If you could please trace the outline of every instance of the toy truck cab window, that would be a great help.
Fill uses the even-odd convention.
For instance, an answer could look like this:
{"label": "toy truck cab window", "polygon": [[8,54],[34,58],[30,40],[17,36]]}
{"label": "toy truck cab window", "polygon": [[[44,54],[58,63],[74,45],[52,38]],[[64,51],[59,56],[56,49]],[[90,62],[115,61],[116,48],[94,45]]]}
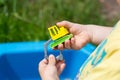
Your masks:
{"label": "toy truck cab window", "polygon": [[54,37],[56,35],[52,27],[50,30],[50,31]]}
{"label": "toy truck cab window", "polygon": [[56,27],[54,27],[54,29],[58,35],[59,31],[57,30],[60,30]]}

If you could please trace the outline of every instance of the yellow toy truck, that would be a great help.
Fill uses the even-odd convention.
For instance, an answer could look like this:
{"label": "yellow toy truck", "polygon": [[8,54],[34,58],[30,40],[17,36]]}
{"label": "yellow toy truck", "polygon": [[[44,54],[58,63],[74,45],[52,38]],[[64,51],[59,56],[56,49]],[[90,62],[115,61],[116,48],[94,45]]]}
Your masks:
{"label": "yellow toy truck", "polygon": [[50,46],[52,48],[53,48],[62,43],[66,40],[70,39],[73,35],[71,33],[70,35],[67,29],[63,27],[59,27],[56,25],[53,26],[48,28],[50,35],[53,41]]}
{"label": "yellow toy truck", "polygon": [[[51,37],[51,39],[48,40],[44,45],[45,58],[47,58],[47,47],[48,45],[51,42],[50,46],[52,48],[56,47],[56,46],[58,46],[59,44],[61,44],[66,41],[65,40],[69,40],[73,35],[68,33],[69,33],[67,29],[62,26],[61,27],[58,27],[57,25],[52,26],[48,28]],[[62,51],[60,51],[60,55],[59,58],[63,59],[61,57],[62,57]],[[51,41],[52,41],[52,42]]]}

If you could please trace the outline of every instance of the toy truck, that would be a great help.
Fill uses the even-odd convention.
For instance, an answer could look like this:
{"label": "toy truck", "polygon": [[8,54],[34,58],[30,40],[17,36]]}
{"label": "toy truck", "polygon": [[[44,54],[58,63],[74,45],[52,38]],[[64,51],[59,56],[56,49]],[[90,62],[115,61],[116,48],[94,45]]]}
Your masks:
{"label": "toy truck", "polygon": [[64,41],[69,39],[74,35],[70,34],[69,33],[67,29],[63,27],[59,27],[56,25],[53,26],[48,28],[49,32],[53,42],[50,44],[50,47],[53,48],[64,42],[66,42]]}
{"label": "toy truck", "polygon": [[[74,35],[70,34],[69,34],[68,30],[62,26],[63,27],[57,27],[59,26],[56,25],[52,26],[48,28],[51,38],[51,39],[48,40],[44,45],[44,50],[45,58],[47,59],[48,58],[47,51],[47,46],[50,44],[48,43],[52,43],[50,45],[51,48],[53,48],[59,45],[59,44],[63,44],[62,43],[66,41],[64,40],[68,40]],[[60,54],[61,55],[57,56],[57,60],[63,60],[63,57],[62,52],[60,49]]]}

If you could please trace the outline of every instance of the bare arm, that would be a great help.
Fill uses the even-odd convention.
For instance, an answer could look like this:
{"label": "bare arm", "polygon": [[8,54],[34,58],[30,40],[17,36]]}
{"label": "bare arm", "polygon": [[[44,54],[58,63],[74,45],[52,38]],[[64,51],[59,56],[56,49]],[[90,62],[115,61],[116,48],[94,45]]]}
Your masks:
{"label": "bare arm", "polygon": [[91,41],[90,39],[90,41],[95,44],[98,45],[99,44],[109,35],[113,28],[112,27],[108,27],[95,25],[89,25],[85,27],[89,33],[90,30]]}

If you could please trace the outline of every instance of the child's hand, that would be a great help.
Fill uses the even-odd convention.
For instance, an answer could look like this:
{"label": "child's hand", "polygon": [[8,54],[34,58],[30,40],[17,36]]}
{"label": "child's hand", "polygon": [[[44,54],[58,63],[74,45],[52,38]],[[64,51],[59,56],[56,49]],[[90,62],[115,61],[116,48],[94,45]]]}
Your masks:
{"label": "child's hand", "polygon": [[56,61],[55,57],[52,55],[50,55],[48,59],[49,60],[43,59],[39,64],[39,72],[42,79],[43,80],[59,80],[59,76],[61,72],[62,72],[65,67],[65,63],[62,61]]}
{"label": "child's hand", "polygon": [[92,33],[89,32],[91,31],[87,31],[86,26],[78,24],[73,23],[66,21],[61,21],[63,22],[58,22],[57,25],[59,26],[63,26],[69,30],[69,32],[73,34],[75,36],[73,37],[69,40],[67,40],[63,43],[65,44],[61,44],[57,47],[53,49],[60,49],[61,50],[66,48],[69,49],[79,49],[83,47],[86,43],[90,42],[92,34]]}
{"label": "child's hand", "polygon": [[79,49],[81,48],[89,42],[91,42],[97,45],[98,44],[103,40],[105,39],[107,35],[111,32],[112,28],[111,27],[107,27],[95,25],[84,25],[73,23],[66,21],[61,21],[63,22],[58,22],[57,25],[59,26],[63,26],[69,30],[69,32],[73,34],[73,36],[70,40],[66,40],[63,44],[61,44],[54,48],[55,49],[59,49],[61,50],[66,48],[67,49]]}

